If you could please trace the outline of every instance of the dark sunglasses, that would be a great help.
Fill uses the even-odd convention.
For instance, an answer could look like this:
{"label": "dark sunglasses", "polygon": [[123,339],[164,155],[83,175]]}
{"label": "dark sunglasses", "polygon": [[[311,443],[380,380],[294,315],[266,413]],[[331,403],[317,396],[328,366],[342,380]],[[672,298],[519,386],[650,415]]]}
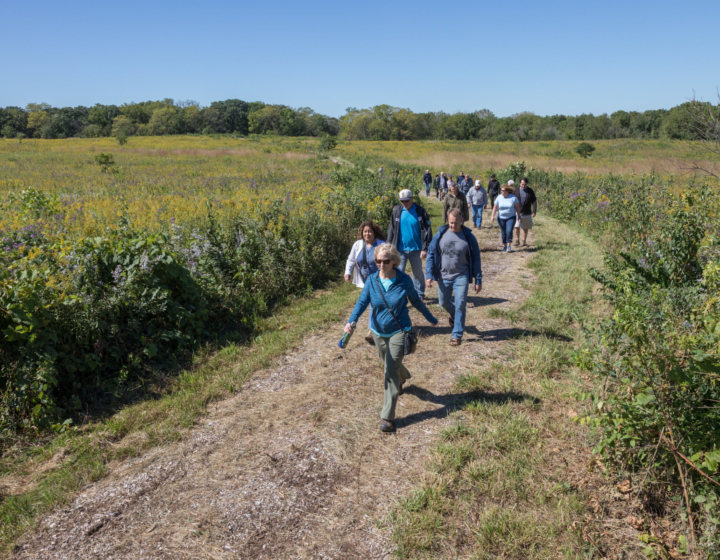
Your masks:
{"label": "dark sunglasses", "polygon": [[392,259],[377,259],[375,260],[376,264],[380,264],[381,263],[386,264],[386,265],[391,263],[392,261]]}

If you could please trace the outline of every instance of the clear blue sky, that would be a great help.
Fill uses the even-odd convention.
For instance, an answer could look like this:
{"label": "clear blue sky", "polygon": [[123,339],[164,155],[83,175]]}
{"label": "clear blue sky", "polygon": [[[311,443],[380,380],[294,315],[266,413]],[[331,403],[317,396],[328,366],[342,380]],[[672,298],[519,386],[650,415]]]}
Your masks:
{"label": "clear blue sky", "polygon": [[350,2],[266,0],[244,1],[206,0],[202,2],[125,0],[121,2],[2,0],[2,49],[0,53],[0,106],[45,102],[58,106],[109,104],[165,98],[192,99],[203,105],[229,98],[311,108],[338,117],[350,106],[361,108],[383,103],[419,111],[470,111],[486,108],[501,117],[525,110],[543,114],[611,113],[620,109],[638,111],[675,106],[694,96],[716,102],[720,80],[720,48],[716,34],[720,11],[720,0],[651,1],[613,0],[602,2],[519,0],[465,1],[399,0]]}

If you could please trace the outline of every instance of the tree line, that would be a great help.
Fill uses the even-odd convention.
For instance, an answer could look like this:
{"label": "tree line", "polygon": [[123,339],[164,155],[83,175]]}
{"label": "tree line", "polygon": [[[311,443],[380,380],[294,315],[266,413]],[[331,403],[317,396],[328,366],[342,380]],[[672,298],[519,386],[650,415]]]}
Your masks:
{"label": "tree line", "polygon": [[[518,113],[508,117],[498,117],[486,109],[469,113],[416,112],[387,105],[378,105],[367,109],[348,108],[340,119],[316,113],[311,108],[298,108],[232,99],[214,102],[205,108],[193,101],[177,102],[171,99],[135,103],[57,108],[44,103],[30,103],[25,108],[13,107],[0,108],[0,135],[7,138],[24,137],[51,138],[116,136],[120,139],[135,135],[194,134],[270,134],[284,136],[337,136],[351,140],[476,140],[499,141],[588,140],[623,138],[646,138],[691,140],[697,138],[690,111],[693,101],[672,108],[639,112],[617,111],[611,114],[570,116],[562,115],[540,116],[530,112]],[[713,112],[720,112],[720,106],[705,104]]]}

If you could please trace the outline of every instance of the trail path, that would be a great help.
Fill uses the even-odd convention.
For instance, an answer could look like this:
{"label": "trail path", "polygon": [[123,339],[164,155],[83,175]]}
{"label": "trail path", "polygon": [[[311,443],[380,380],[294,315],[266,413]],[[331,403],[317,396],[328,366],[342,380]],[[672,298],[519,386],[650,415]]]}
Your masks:
{"label": "trail path", "polygon": [[138,458],[110,466],[110,476],[85,488],[72,503],[43,519],[35,531],[18,542],[15,558],[190,559],[271,558],[380,559],[390,556],[390,529],[381,522],[396,500],[409,492],[440,432],[454,421],[447,415],[463,396],[455,391],[455,379],[476,367],[479,356],[497,356],[513,331],[505,320],[488,317],[489,308],[513,306],[526,295],[519,280],[533,281],[526,267],[534,242],[527,251],[501,253],[498,228],[488,228],[489,216],[486,212],[485,225],[478,233],[483,260],[484,285],[480,297],[470,295],[465,340],[459,348],[451,348],[447,314],[438,307],[435,287],[427,292],[427,302],[441,324],[433,328],[413,309],[413,323],[421,329],[418,351],[405,362],[414,379],[399,401],[396,435],[379,433],[379,413],[382,406],[383,371],[375,349],[356,334],[345,351],[337,347],[343,323],[305,339],[300,347],[253,376],[236,396],[211,406],[208,416],[179,443],[155,449]]}

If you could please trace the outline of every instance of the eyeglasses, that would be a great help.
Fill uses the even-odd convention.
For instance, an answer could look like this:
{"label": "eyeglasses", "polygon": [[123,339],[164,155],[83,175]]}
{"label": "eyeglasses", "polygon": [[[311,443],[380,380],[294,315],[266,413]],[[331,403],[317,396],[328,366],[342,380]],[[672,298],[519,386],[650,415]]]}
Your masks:
{"label": "eyeglasses", "polygon": [[391,263],[392,261],[392,259],[375,259],[376,264],[384,264],[386,265]]}

